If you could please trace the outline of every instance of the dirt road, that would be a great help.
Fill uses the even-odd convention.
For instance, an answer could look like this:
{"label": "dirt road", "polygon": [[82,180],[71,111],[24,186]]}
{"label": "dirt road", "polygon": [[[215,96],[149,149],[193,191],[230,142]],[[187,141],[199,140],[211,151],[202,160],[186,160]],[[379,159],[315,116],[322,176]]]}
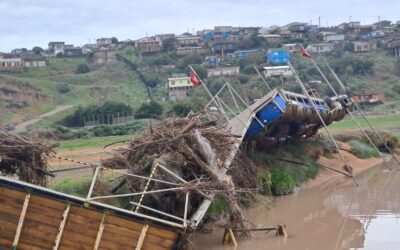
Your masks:
{"label": "dirt road", "polygon": [[62,112],[69,109],[73,107],[72,105],[66,105],[62,106],[58,106],[53,110],[49,112],[45,113],[41,115],[37,118],[26,121],[16,126],[15,131],[17,133],[26,131],[28,127],[43,119],[54,115],[60,112]]}

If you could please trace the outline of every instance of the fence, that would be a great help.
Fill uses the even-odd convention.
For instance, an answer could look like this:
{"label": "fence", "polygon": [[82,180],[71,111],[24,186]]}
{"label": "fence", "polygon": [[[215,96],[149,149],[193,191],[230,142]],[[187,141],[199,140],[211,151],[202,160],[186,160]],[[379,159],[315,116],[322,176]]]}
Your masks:
{"label": "fence", "polygon": [[134,120],[134,115],[118,113],[114,114],[101,114],[84,117],[84,126],[95,126],[104,124],[105,125],[115,125],[120,124],[127,123],[133,120]]}

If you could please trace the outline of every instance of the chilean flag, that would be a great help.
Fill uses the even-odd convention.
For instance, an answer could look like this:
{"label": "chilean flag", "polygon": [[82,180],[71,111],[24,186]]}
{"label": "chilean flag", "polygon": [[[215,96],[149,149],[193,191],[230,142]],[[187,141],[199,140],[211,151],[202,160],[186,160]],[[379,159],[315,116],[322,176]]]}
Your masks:
{"label": "chilean flag", "polygon": [[196,73],[192,70],[190,72],[190,79],[193,86],[197,86],[196,87],[201,85],[202,83],[200,79],[198,77]]}
{"label": "chilean flag", "polygon": [[308,52],[302,48],[300,53],[301,53],[302,56],[309,58],[311,58],[311,55],[308,53],[310,52]]}

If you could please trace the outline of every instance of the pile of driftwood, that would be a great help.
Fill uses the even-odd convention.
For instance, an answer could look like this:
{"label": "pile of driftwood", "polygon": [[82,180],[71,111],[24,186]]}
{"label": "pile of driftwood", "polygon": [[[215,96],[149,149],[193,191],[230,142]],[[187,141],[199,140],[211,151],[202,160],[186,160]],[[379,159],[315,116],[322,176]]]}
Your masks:
{"label": "pile of driftwood", "polygon": [[[228,176],[224,165],[238,138],[233,137],[225,127],[217,125],[213,122],[203,122],[195,118],[186,119],[182,118],[169,118],[152,127],[132,140],[128,149],[112,158],[102,162],[103,166],[111,168],[128,168],[130,173],[178,184],[183,190],[176,192],[145,194],[147,195],[133,197],[131,201],[163,211],[172,215],[182,217],[185,207],[185,193],[190,191],[190,201],[188,205],[188,219],[193,214],[208,194],[216,194],[224,198],[230,205],[231,219],[242,226],[245,221],[238,198],[240,193],[254,191],[257,185],[256,174],[251,171],[252,165],[243,166],[248,172],[237,173],[231,170]],[[141,192],[147,188],[153,190],[164,189],[174,187],[169,184],[154,182],[150,182],[133,177],[125,177],[117,187],[111,192],[116,192],[123,184],[127,184],[131,192]],[[233,168],[238,169],[235,165],[248,162],[234,160]],[[156,215],[149,211],[141,209],[141,212]],[[236,183],[245,185],[237,187]],[[133,209],[139,209],[133,205]]]}
{"label": "pile of driftwood", "polygon": [[47,164],[48,157],[53,151],[52,149],[58,145],[47,145],[40,142],[31,140],[28,138],[16,136],[10,133],[0,132],[0,175],[13,176],[17,177],[21,180],[26,182],[43,186],[46,186],[47,182],[47,176],[52,174],[47,171],[48,167],[48,162]]}

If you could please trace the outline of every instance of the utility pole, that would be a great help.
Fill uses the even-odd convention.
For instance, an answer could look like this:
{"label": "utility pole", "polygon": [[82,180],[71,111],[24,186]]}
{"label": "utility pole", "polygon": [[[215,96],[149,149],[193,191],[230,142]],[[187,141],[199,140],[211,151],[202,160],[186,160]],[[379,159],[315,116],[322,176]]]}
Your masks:
{"label": "utility pole", "polygon": [[320,29],[321,27],[321,16],[319,16],[318,19],[318,25]]}
{"label": "utility pole", "polygon": [[351,23],[352,16],[349,16],[349,23]]}

